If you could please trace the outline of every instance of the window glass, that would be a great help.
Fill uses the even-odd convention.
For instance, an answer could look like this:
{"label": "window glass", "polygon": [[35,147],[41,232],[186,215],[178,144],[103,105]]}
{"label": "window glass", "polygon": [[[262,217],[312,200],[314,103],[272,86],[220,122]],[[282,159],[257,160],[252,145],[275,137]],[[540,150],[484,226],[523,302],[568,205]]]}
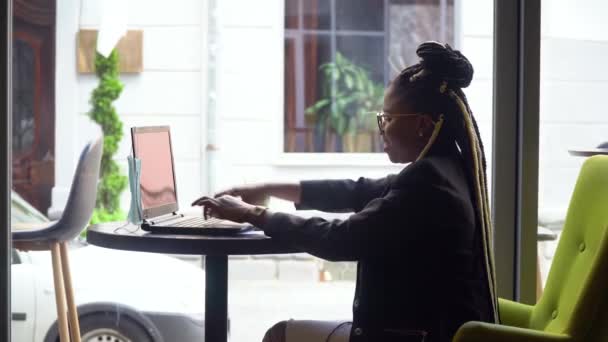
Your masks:
{"label": "window glass", "polygon": [[603,15],[608,9],[608,3],[600,0],[589,0],[575,3],[559,0],[543,1],[541,16],[540,130],[539,145],[539,187],[538,206],[539,224],[538,247],[540,271],[539,275],[544,286],[554,255],[575,184],[582,165],[587,158],[569,153],[574,150],[591,151],[608,141],[608,119],[605,113],[604,93],[608,88],[608,74],[605,67],[605,61],[608,56],[608,24]]}
{"label": "window glass", "polygon": [[392,67],[390,76],[393,77],[398,71],[397,69],[405,65],[409,65],[417,63],[418,59],[415,53],[416,48],[421,41],[437,40],[454,44],[455,31],[454,20],[454,1],[405,1],[391,0],[389,7],[389,36],[389,53],[388,60]]}
{"label": "window glass", "polygon": [[[381,150],[375,115],[362,116],[363,110],[378,110],[382,105],[383,89],[399,70],[418,61],[414,49],[425,39],[450,43],[470,59],[475,68],[474,81],[465,91],[478,121],[490,161],[492,116],[493,2],[485,0],[288,0],[282,1],[222,0],[192,1],[14,0],[13,121],[13,223],[22,222],[22,229],[58,219],[65,207],[80,153],[88,141],[103,134],[99,124],[91,120],[92,95],[101,82],[79,57],[86,52],[93,57],[95,43],[75,44],[78,32],[105,29],[105,24],[142,33],[142,45],[126,38],[120,59],[130,64],[133,51],[145,56],[135,72],[119,68],[118,78],[123,86],[119,97],[108,101],[117,112],[102,117],[122,128],[122,137],[107,138],[106,145],[116,151],[107,161],[114,160],[111,179],[118,180],[127,175],[127,157],[131,152],[130,127],[170,125],[180,211],[198,216],[201,210],[190,206],[193,200],[241,184],[321,179],[378,178],[401,171],[405,165],[391,164]],[[147,342],[138,327],[130,326],[121,307],[130,307],[151,321],[167,341],[183,341],[177,334],[187,330],[166,328],[187,325],[194,341],[203,341],[205,279],[209,279],[200,255],[167,255],[96,247],[78,236],[69,243],[70,265],[78,305],[109,301],[115,309],[110,320],[105,316],[81,322],[81,332],[90,340],[120,339]],[[229,256],[229,316],[231,341],[261,341],[266,330],[278,321],[288,319],[351,320],[357,263],[331,262],[303,253],[294,254]],[[12,310],[20,320],[12,320],[13,342],[38,341],[52,330],[56,314],[52,285],[51,257],[49,251],[16,251],[12,273]],[[296,211],[293,204],[270,198],[270,209],[309,217],[318,215],[328,220],[349,218],[350,213],[335,214],[312,211]],[[122,223],[130,207],[130,193],[126,188],[117,195],[119,206],[99,219]],[[342,103],[350,84],[360,83],[375,90],[364,104]],[[345,73],[346,69],[360,71],[361,79]],[[329,117],[328,110],[341,105],[335,116]],[[325,107],[313,108],[325,99]]]}
{"label": "window glass", "polygon": [[337,49],[346,59],[368,71],[371,81],[380,84],[384,84],[384,62],[386,59],[384,52],[384,37],[354,36],[338,36],[336,40],[337,45]]}
{"label": "window glass", "polygon": [[35,79],[36,75],[35,68],[36,62],[33,47],[20,39],[16,39],[13,46],[13,111],[14,111],[12,136],[13,142],[13,149],[15,153],[22,153],[27,151],[33,143],[34,137],[35,122],[34,118],[35,114]]}
{"label": "window glass", "polygon": [[[104,203],[107,210],[92,219],[117,224],[117,232],[124,228],[130,200],[126,184],[127,158],[131,150],[130,127],[171,125],[177,177],[183,186],[179,191],[182,208],[188,210],[188,203],[201,194],[200,128],[203,120],[201,104],[208,94],[203,94],[201,80],[211,74],[203,73],[202,43],[206,36],[206,1],[147,1],[21,0],[12,2],[12,85],[12,112],[2,115],[12,115],[12,152],[11,227],[2,227],[14,231],[37,230],[51,225],[63,215],[76,171],[92,176],[93,167],[76,168],[86,144],[105,135],[102,173],[97,194],[97,210]],[[57,264],[47,247],[59,237],[63,239],[66,234],[57,234],[61,226],[70,228],[74,235],[66,242],[70,273],[76,306],[91,309],[85,316],[80,309],[80,331],[83,341],[126,341],[149,342],[161,338],[167,341],[203,341],[205,273],[201,266],[200,256],[189,258],[97,247],[87,242],[75,229],[86,230],[87,226],[73,227],[74,217],[89,217],[90,213],[69,213],[72,219],[65,219],[46,236],[40,232],[30,235],[27,242],[13,245],[11,271],[11,342],[59,341],[53,266]],[[114,46],[125,33],[123,29],[129,30],[118,49],[122,63],[113,68],[108,61],[96,69],[114,71],[105,74],[103,86],[92,68],[96,54],[95,29],[102,36],[115,36]],[[92,116],[106,126],[103,131]],[[95,193],[88,192],[90,198],[95,204]],[[282,27],[284,15],[276,16]],[[33,235],[41,241],[31,242]]]}
{"label": "window glass", "polygon": [[299,13],[300,15],[299,6],[299,0],[285,0],[285,28],[290,29],[295,29],[299,28]]}
{"label": "window glass", "polygon": [[[381,90],[369,93],[365,99],[349,100],[357,89],[382,88],[403,68],[417,61],[415,50],[419,43],[428,40],[440,40],[454,45],[455,30],[453,1],[321,0],[300,3],[298,8],[305,15],[306,31],[289,24],[285,26],[285,44],[287,48],[285,58],[285,70],[294,75],[302,75],[293,82],[286,80],[285,101],[284,152],[314,152],[318,153],[349,152],[383,152],[374,128],[369,122],[374,120],[365,117],[362,113],[373,112],[382,101],[383,94]],[[363,77],[352,86],[353,75],[348,75],[352,69],[360,70]],[[326,67],[318,61],[321,55],[328,56]],[[295,5],[288,0],[285,5],[291,12]],[[342,106],[343,101],[350,101],[346,106]]]}
{"label": "window glass", "polygon": [[385,24],[384,7],[386,2],[383,0],[335,0],[336,30],[343,30],[370,31],[384,31]]}
{"label": "window glass", "polygon": [[323,0],[300,0],[302,10],[303,28],[309,30],[330,30],[331,28],[332,13],[331,8],[331,1]]}

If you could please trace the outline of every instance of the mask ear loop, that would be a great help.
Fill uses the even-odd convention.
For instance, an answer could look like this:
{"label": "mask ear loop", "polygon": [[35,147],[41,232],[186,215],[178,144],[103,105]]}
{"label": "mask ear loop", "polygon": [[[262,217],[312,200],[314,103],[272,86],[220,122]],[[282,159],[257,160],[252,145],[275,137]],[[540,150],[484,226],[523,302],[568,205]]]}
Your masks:
{"label": "mask ear loop", "polygon": [[424,157],[428,152],[428,151],[431,147],[437,138],[438,134],[439,134],[441,129],[444,122],[444,116],[445,115],[441,114],[438,121],[435,123],[435,127],[431,136],[429,140],[421,152],[416,159],[416,161],[417,161]]}

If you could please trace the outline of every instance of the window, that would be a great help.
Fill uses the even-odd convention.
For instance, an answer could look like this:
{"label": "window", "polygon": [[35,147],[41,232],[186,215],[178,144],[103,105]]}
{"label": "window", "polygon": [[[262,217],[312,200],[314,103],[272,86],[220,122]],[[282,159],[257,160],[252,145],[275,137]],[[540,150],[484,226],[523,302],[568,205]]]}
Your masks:
{"label": "window", "polygon": [[[404,165],[390,164],[384,153],[337,153],[378,151],[377,130],[373,116],[371,129],[357,125],[340,135],[314,121],[307,125],[306,109],[328,96],[333,104],[346,81],[333,83],[333,71],[326,76],[320,68],[325,63],[349,63],[365,71],[369,82],[381,88],[403,67],[416,62],[415,49],[422,40],[450,41],[475,65],[475,80],[465,91],[480,126],[487,148],[491,148],[493,41],[493,1],[481,0],[363,0],[203,1],[179,0],[152,2],[129,2],[128,29],[143,30],[143,72],[121,74],[124,90],[115,104],[123,125],[123,137],[115,156],[126,176],[126,157],[131,151],[129,127],[171,125],[177,179],[183,186],[178,190],[180,206],[187,210],[193,198],[242,183],[324,178],[376,178],[400,171]],[[99,29],[102,11],[110,1],[45,1],[43,5],[53,7],[45,13],[57,22],[46,19],[37,30],[29,27],[32,20],[43,20],[39,9],[31,20],[19,20],[42,1],[20,0],[13,4],[33,4],[15,14],[14,27],[14,56],[18,56],[13,73],[13,126],[13,196],[21,192],[28,207],[12,202],[13,223],[20,219],[47,220],[34,208],[63,210],[81,146],[99,132],[88,120],[90,94],[98,82],[95,75],[78,73],[74,33],[81,29]],[[232,341],[261,340],[267,328],[284,318],[335,320],[350,318],[356,270],[355,263],[332,263],[302,254],[290,255],[238,256],[230,259],[230,333]],[[107,301],[132,307],[145,316],[160,312],[167,318],[200,323],[204,307],[204,273],[199,256],[179,256],[175,259],[164,255],[102,249],[74,241],[71,273],[76,289],[98,294],[94,297],[78,299],[95,301],[102,296]],[[53,326],[54,297],[34,286],[39,278],[52,284],[49,252],[16,252],[12,270],[12,312],[26,313],[24,321],[12,321],[12,342],[33,341],[38,332],[45,334]],[[134,290],[145,288],[157,293],[155,286],[163,286],[174,295],[158,300],[143,292],[114,291],[112,287],[89,282],[91,271],[106,279],[120,279]],[[292,107],[291,153],[287,153],[287,132],[282,129],[288,103]],[[111,330],[129,336],[115,325],[87,325],[99,337]],[[158,275],[143,266],[153,265],[164,274],[176,274],[168,282],[148,281]],[[295,211],[291,203],[272,201],[272,211]],[[34,189],[26,176],[43,175],[42,181]],[[124,191],[121,209],[126,213],[129,207],[129,191]],[[159,324],[158,330],[167,338],[173,332]],[[348,214],[325,214],[328,219],[340,218]],[[46,61],[37,74],[35,60]],[[356,115],[359,108],[348,108],[344,113]],[[41,37],[30,40],[30,32]],[[318,213],[300,212],[304,217]]]}
{"label": "window", "polygon": [[[581,167],[587,158],[570,154],[570,150],[591,150],[604,145],[608,140],[607,134],[608,122],[605,112],[604,93],[608,88],[608,74],[605,67],[605,59],[608,55],[608,26],[602,14],[608,9],[608,4],[602,1],[590,1],[584,6],[577,6],[569,2],[551,2],[543,3],[541,15],[541,64],[540,87],[539,160],[539,181],[538,214],[540,230],[538,238],[539,266],[544,285],[553,260],[554,254],[565,222],[566,214]],[[567,20],[569,25],[561,25]]]}
{"label": "window", "polygon": [[381,152],[373,111],[381,109],[384,86],[404,67],[417,62],[415,50],[420,43],[427,40],[438,40],[454,44],[454,0],[285,0],[285,61],[284,152]]}

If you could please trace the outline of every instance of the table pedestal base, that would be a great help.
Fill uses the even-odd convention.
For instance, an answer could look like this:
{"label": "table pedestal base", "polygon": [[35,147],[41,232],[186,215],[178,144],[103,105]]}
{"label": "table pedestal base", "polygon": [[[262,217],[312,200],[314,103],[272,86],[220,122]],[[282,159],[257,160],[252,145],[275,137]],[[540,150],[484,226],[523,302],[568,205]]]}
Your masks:
{"label": "table pedestal base", "polygon": [[224,255],[222,256],[204,256],[206,284],[205,291],[205,341],[222,342],[227,342],[228,320],[228,257]]}

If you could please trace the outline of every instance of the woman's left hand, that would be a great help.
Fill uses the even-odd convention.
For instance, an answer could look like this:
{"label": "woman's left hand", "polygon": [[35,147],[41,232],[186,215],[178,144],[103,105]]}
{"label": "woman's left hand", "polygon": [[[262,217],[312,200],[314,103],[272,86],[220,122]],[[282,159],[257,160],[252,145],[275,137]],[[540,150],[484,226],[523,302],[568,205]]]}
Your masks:
{"label": "woman's left hand", "polygon": [[245,222],[247,214],[254,206],[244,202],[235,197],[228,195],[224,195],[214,198],[204,196],[196,200],[192,204],[193,206],[197,205],[203,207],[203,211],[205,218],[210,217],[215,217],[241,223]]}

